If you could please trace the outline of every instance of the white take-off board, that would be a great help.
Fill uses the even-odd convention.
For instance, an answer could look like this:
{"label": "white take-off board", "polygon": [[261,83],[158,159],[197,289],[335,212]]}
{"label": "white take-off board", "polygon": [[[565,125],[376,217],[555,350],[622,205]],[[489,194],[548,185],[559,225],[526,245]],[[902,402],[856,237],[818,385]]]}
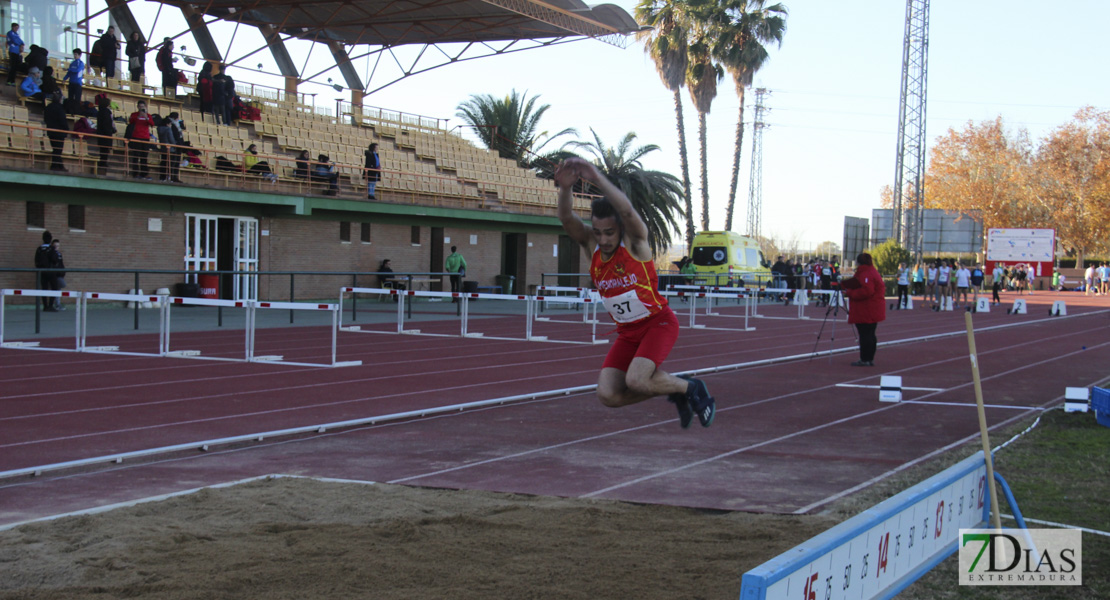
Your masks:
{"label": "white take-off board", "polygon": [[1052,262],[1054,257],[1055,239],[1055,229],[989,229],[987,243],[987,262],[1001,261],[1011,263],[1023,263]]}
{"label": "white take-off board", "polygon": [[877,505],[744,574],[742,579],[741,600],[860,600],[892,597],[956,550],[959,529],[986,525],[990,499],[986,497],[986,465],[983,453],[979,453]]}

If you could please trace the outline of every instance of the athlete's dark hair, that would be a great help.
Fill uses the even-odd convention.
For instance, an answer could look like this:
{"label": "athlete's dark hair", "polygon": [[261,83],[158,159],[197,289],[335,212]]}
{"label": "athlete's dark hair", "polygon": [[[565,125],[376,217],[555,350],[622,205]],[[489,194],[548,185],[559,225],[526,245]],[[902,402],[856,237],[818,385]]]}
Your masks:
{"label": "athlete's dark hair", "polygon": [[611,217],[615,218],[618,227],[621,231],[623,238],[623,224],[619,214],[613,205],[607,198],[602,197],[593,200],[591,204],[591,220],[602,219]]}

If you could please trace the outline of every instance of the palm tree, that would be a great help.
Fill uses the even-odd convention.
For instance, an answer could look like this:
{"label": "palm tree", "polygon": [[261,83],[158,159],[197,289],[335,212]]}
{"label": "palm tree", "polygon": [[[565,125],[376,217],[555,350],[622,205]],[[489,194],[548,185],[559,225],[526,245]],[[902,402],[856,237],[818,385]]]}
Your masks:
{"label": "palm tree", "polygon": [[500,157],[515,160],[520,167],[529,167],[532,157],[539,154],[545,144],[564,135],[576,135],[577,131],[569,127],[550,137],[547,131],[539,131],[539,121],[549,108],[548,104],[536,106],[539,96],[527,97],[527,92],[520,94],[514,89],[509,95],[499,99],[490,94],[471,95],[470,99],[458,105],[456,115],[474,129],[481,142],[488,148],[497,151]]}
{"label": "palm tree", "polygon": [[628,132],[616,147],[607,147],[595,132],[591,129],[592,141],[570,141],[566,146],[582,149],[593,155],[594,166],[628,197],[648,228],[650,246],[654,256],[663,256],[672,241],[672,231],[679,230],[675,214],[681,211],[680,199],[683,191],[681,182],[674,176],[665,172],[643,169],[641,158],[645,155],[660,149],[655,144],[633,147],[637,136],[634,132]]}
{"label": "palm tree", "polygon": [[715,32],[717,41],[712,52],[732,76],[739,100],[739,112],[735,137],[733,168],[726,214],[725,229],[731,231],[737,187],[743,138],[743,122],[745,89],[751,85],[755,74],[764,64],[769,56],[764,44],[775,41],[780,47],[786,27],[785,17],[788,11],[782,4],[764,6],[764,0],[723,0],[714,16],[710,18],[710,28]]}
{"label": "palm tree", "polygon": [[711,32],[703,28],[699,28],[695,41],[689,46],[690,60],[687,70],[687,87],[699,116],[698,132],[699,136],[700,169],[702,205],[701,226],[702,230],[709,230],[709,205],[707,163],[707,132],[706,117],[717,94],[717,85],[724,75],[723,67],[714,61],[711,51]]}
{"label": "palm tree", "polygon": [[686,224],[685,239],[687,250],[691,247],[695,231],[688,157],[684,124],[681,90],[685,83],[688,63],[687,42],[687,3],[683,0],[641,0],[635,10],[637,20],[643,25],[650,27],[637,34],[637,39],[644,42],[645,50],[655,63],[657,71],[665,87],[673,93],[677,130]]}

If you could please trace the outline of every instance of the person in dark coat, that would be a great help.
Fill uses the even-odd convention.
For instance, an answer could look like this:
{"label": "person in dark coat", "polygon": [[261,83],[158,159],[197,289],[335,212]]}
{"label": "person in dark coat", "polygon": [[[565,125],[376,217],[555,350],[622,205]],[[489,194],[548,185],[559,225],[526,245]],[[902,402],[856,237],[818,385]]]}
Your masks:
{"label": "person in dark coat", "polygon": [[170,98],[176,98],[178,79],[177,69],[173,65],[173,43],[170,37],[166,37],[156,56],[156,64],[162,75],[163,96]]}
{"label": "person in dark coat", "polygon": [[212,77],[211,98],[211,108],[214,118],[216,124],[230,124],[229,116],[226,111],[226,75],[223,71],[223,66],[220,64],[220,70]]}
{"label": "person in dark coat", "polygon": [[116,35],[114,26],[110,25],[105,33],[99,38],[100,44],[100,65],[104,68],[104,73],[107,78],[116,78],[116,66],[119,56],[120,42]]}
{"label": "person in dark coat", "polygon": [[[198,76],[196,89],[199,97],[199,108],[202,121],[205,113],[212,113],[215,120],[215,113],[213,109],[213,89],[212,62],[205,61]],[[218,120],[213,121],[218,124]]]}
{"label": "person in dark coat", "polygon": [[365,164],[368,192],[368,199],[376,199],[375,194],[376,184],[381,180],[381,161],[378,152],[378,143],[371,143],[365,153]]}
{"label": "person in dark coat", "polygon": [[850,299],[849,310],[849,323],[856,326],[859,336],[860,360],[853,362],[851,366],[873,366],[877,345],[876,326],[886,318],[885,285],[882,277],[874,266],[872,256],[867,253],[861,253],[857,258],[857,268],[853,277],[842,281],[841,286],[845,295]]}
{"label": "person in dark coat", "polygon": [[132,82],[139,82],[141,77],[145,71],[145,57],[147,50],[145,42],[142,40],[139,32],[135,31],[131,35],[125,47],[125,53],[128,58],[128,66]]}
{"label": "person in dark coat", "polygon": [[100,153],[98,163],[97,173],[102,175],[107,172],[109,158],[111,154],[114,141],[112,137],[117,133],[112,112],[110,108],[110,99],[102,94],[97,100],[98,107],[96,131],[97,135],[102,137],[96,138]]}
{"label": "person in dark coat", "polygon": [[66,171],[61,158],[66,137],[69,130],[68,121],[62,99],[61,90],[55,92],[51,98],[51,102],[44,110],[44,122],[48,130],[47,134],[52,148],[51,170],[58,171]]}

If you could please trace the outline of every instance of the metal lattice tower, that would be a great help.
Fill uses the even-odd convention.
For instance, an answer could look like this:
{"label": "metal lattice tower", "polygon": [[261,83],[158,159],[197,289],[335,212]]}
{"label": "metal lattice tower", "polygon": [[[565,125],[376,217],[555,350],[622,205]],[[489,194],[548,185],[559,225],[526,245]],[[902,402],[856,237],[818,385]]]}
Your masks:
{"label": "metal lattice tower", "polygon": [[753,121],[753,134],[751,168],[749,180],[748,215],[746,236],[759,239],[761,235],[762,189],[762,132],[766,125],[763,120],[768,109],[764,105],[765,96],[769,95],[769,91],[764,88],[757,88],[755,92],[755,115]]}
{"label": "metal lattice tower", "polygon": [[925,149],[929,12],[930,0],[907,0],[903,53],[895,179],[893,190],[893,228],[891,235],[919,259],[922,253],[923,231],[923,199],[922,186],[926,158]]}

